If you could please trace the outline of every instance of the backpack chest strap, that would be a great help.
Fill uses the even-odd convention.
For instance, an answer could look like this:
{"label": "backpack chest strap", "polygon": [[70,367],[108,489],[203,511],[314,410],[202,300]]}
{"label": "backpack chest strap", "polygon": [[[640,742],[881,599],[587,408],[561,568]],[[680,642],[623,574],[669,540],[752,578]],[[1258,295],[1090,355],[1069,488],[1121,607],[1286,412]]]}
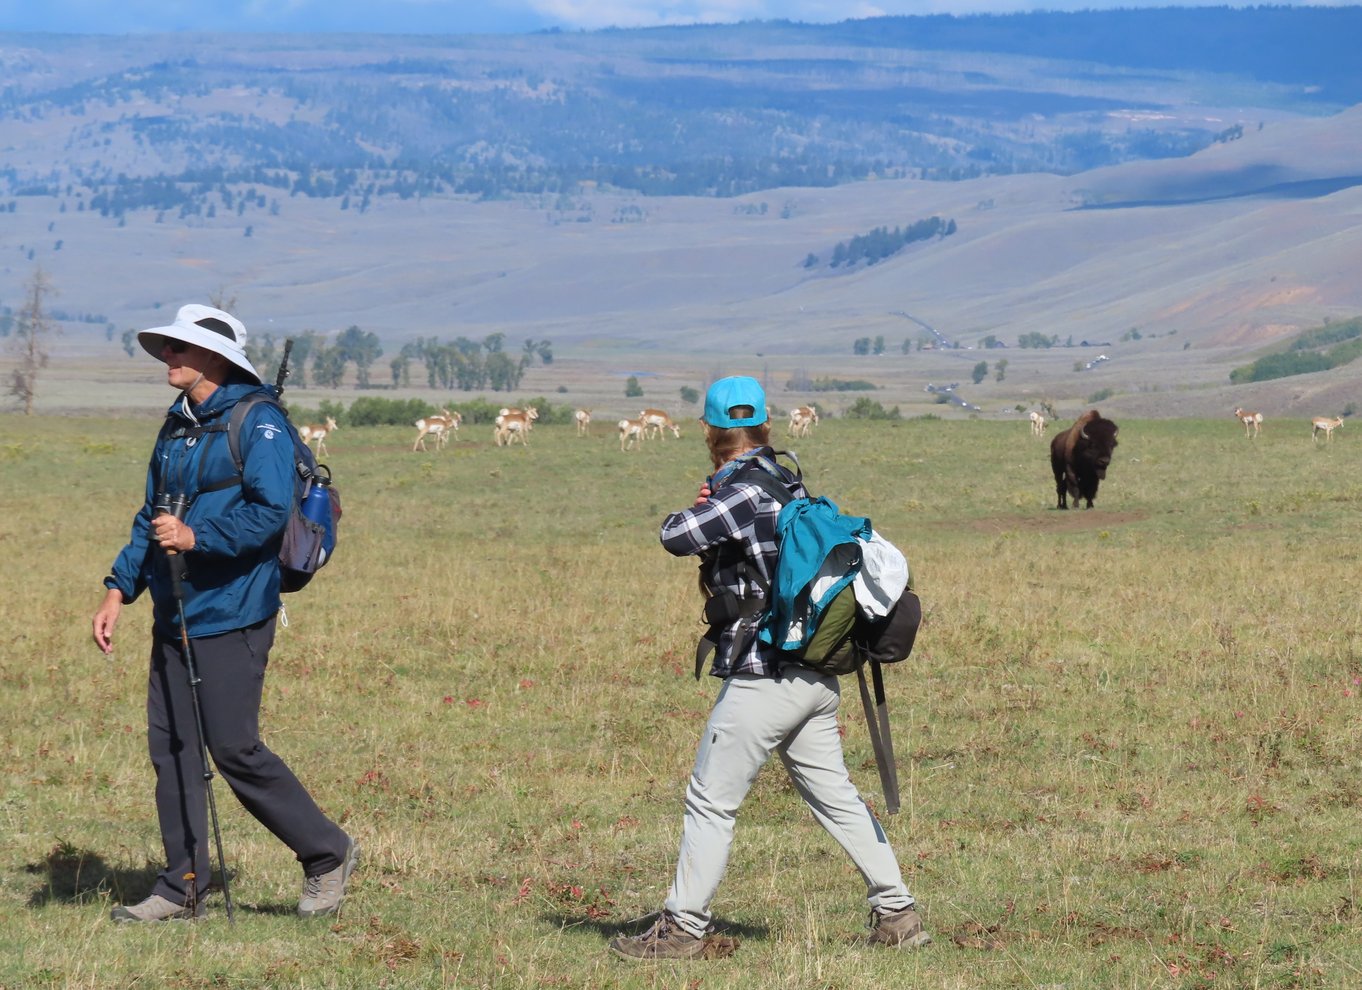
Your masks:
{"label": "backpack chest strap", "polygon": [[[193,447],[201,440],[222,433],[230,433],[230,423],[222,421],[209,424],[189,426],[183,425],[177,426],[165,432],[165,438],[172,441],[184,441],[187,447]],[[208,459],[201,451],[198,458],[196,495],[220,490],[240,484],[241,478],[239,474],[234,477],[211,483],[205,484],[204,479],[205,470]]]}
{"label": "backpack chest strap", "polygon": [[243,460],[240,437],[245,417],[253,406],[262,401],[271,401],[267,395],[255,393],[238,400],[227,418],[207,425],[181,426],[174,427],[165,434],[166,439],[193,441],[219,433],[227,433],[230,457],[238,473],[205,485],[203,478],[204,468],[207,459],[200,455],[197,494],[202,494],[219,491],[239,486],[243,481]]}

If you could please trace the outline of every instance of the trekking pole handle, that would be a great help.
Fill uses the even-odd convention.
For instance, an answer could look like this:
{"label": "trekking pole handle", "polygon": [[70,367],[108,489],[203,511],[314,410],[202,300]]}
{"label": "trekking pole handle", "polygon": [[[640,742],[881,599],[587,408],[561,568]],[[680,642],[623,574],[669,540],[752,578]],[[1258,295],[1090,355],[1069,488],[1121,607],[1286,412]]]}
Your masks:
{"label": "trekking pole handle", "polygon": [[285,382],[290,373],[289,366],[289,360],[291,351],[294,345],[294,338],[286,338],[284,345],[282,359],[276,377],[275,386],[277,395],[281,395],[284,390]]}

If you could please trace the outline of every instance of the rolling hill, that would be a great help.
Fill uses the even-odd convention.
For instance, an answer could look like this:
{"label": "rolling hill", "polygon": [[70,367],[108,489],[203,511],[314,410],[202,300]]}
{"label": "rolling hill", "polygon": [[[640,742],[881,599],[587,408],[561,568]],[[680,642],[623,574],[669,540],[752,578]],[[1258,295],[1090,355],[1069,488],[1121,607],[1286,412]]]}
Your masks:
{"label": "rolling hill", "polygon": [[[1009,361],[1006,379],[978,389],[995,410],[1049,395],[1075,402],[1109,389],[1118,410],[1166,415],[1174,392],[1179,411],[1218,413],[1231,396],[1267,395],[1280,405],[1340,402],[1350,387],[1345,369],[1294,382],[1228,388],[1228,370],[1304,328],[1362,313],[1362,106],[1338,110],[1281,76],[1252,82],[1227,71],[1144,66],[1139,100],[1112,100],[1114,76],[1134,77],[1130,67],[1079,76],[1072,61],[878,48],[868,63],[846,36],[818,35],[819,52],[840,52],[856,86],[891,63],[946,73],[937,93],[968,90],[981,61],[1038,89],[1081,94],[1082,109],[955,118],[955,137],[920,129],[895,145],[899,163],[870,169],[857,181],[765,186],[737,195],[653,195],[595,178],[490,196],[457,191],[457,176],[417,179],[390,147],[341,167],[361,132],[331,127],[321,79],[349,77],[434,77],[439,71],[411,53],[478,52],[459,79],[494,77],[541,55],[542,77],[598,81],[606,53],[616,74],[693,77],[702,63],[724,78],[835,80],[838,72],[810,61],[806,30],[777,25],[691,32],[606,32],[585,36],[511,39],[481,48],[471,39],[232,40],[221,69],[250,66],[238,85],[180,62],[157,68],[158,39],[126,39],[96,59],[89,38],[0,53],[17,82],[4,90],[0,160],[0,301],[12,303],[37,264],[52,275],[66,333],[54,344],[59,360],[123,361],[117,335],[215,292],[235,296],[248,327],[275,335],[358,325],[379,335],[389,353],[416,337],[552,339],[561,376],[580,363],[579,380],[642,369],[690,381],[745,360],[778,377],[809,368],[877,381],[894,400],[910,401],[928,380],[967,376],[987,336],[1010,346],[981,356]],[[1127,160],[1093,169],[1044,171],[1019,165],[1082,134],[1189,133],[1204,134],[1194,154],[1140,159],[1118,140],[1102,148]],[[834,247],[855,236],[932,217],[954,220],[952,235],[914,243],[877,263],[831,268]],[[948,150],[943,162],[996,163],[1002,146],[1033,149],[954,181],[925,180],[911,155],[922,142]],[[301,149],[323,132],[307,170],[288,163],[277,145],[243,143],[242,134],[291,134]],[[831,116],[813,107],[781,118],[808,145]],[[871,133],[861,121],[797,160],[802,168]],[[164,186],[181,205],[110,205],[114,189],[150,194]],[[673,109],[675,121],[717,120],[714,94]],[[1083,341],[1106,346],[1111,361],[1078,374]],[[961,349],[916,351],[924,323]],[[883,337],[884,355],[853,359],[853,340]],[[60,99],[38,82],[74,65]],[[1019,349],[1026,334],[1058,338],[1054,349]],[[192,181],[196,154],[218,170]],[[841,155],[848,176],[872,158]],[[753,108],[733,122],[753,126],[767,111]],[[508,143],[487,158],[506,165]],[[969,139],[992,129],[998,144]],[[272,64],[278,85],[259,81]],[[143,70],[157,85],[133,85]],[[296,98],[311,79],[310,103]]]}

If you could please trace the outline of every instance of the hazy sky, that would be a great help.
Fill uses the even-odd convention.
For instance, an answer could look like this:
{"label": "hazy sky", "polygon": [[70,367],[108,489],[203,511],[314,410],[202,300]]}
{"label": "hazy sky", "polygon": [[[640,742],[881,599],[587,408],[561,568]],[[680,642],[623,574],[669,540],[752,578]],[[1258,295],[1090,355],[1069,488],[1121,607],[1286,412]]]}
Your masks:
{"label": "hazy sky", "polygon": [[119,0],[0,0],[0,31],[48,31],[115,34],[196,30],[273,31],[340,31],[434,33],[520,32],[556,27],[568,30],[777,19],[824,22],[883,15],[942,13],[1011,12],[1035,9],[1063,10],[1168,5],[1127,0],[853,0]]}

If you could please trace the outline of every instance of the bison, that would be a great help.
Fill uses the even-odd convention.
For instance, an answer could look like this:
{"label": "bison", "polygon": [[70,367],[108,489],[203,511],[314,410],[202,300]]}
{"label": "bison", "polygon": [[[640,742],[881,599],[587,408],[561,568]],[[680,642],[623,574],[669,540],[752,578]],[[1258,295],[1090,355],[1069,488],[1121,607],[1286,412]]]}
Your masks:
{"label": "bison", "polygon": [[1058,509],[1068,509],[1066,493],[1072,495],[1076,508],[1080,499],[1086,499],[1086,508],[1092,508],[1100,481],[1104,478],[1117,442],[1118,427],[1113,421],[1102,418],[1099,412],[1094,409],[1084,413],[1066,430],[1057,434],[1051,442],[1051,464],[1055,479],[1058,499]]}

